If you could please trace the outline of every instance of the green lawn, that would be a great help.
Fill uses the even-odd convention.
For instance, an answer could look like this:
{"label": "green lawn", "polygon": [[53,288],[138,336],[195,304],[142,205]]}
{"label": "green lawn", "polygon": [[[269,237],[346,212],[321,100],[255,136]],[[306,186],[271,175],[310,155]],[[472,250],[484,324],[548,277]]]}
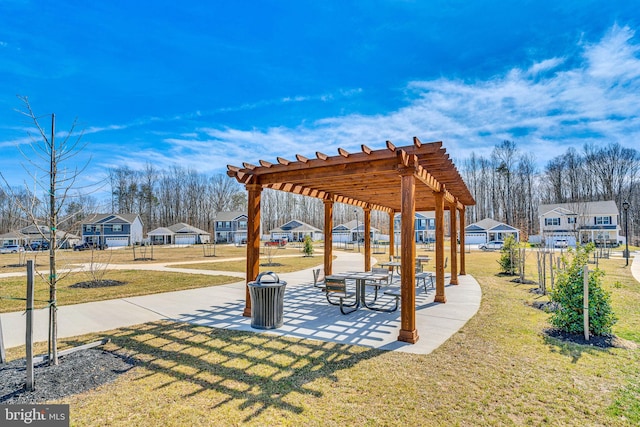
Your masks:
{"label": "green lawn", "polygon": [[[601,349],[562,342],[544,335],[548,315],[530,305],[540,297],[528,291],[534,286],[513,284],[508,277],[496,276],[498,253],[467,253],[467,272],[478,278],[484,294],[479,312],[463,328],[429,356],[375,350],[362,347],[207,328],[199,326],[161,322],[120,329],[104,334],[113,340],[106,346],[136,358],[140,365],[109,385],[62,401],[71,405],[73,425],[289,425],[293,426],[398,425],[573,425],[634,426],[640,424],[640,350],[620,348]],[[634,281],[620,259],[600,263],[607,272],[605,287],[613,294],[613,306],[621,319],[614,329],[620,337],[640,343],[637,333],[640,314],[640,285]],[[95,335],[64,341],[66,346],[93,340]],[[10,349],[9,357],[16,357],[20,349]]]}

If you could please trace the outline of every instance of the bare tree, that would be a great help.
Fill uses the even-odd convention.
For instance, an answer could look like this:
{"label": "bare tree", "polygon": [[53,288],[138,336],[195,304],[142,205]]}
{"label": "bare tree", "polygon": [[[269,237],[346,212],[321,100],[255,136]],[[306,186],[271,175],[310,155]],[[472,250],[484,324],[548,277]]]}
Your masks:
{"label": "bare tree", "polygon": [[[49,284],[49,364],[58,365],[57,336],[57,283],[59,279],[56,260],[57,246],[57,234],[60,216],[64,209],[71,190],[80,174],[88,164],[88,162],[81,168],[66,169],[65,164],[83,150],[84,146],[80,144],[82,132],[76,136],[75,129],[77,121],[74,121],[69,132],[60,141],[55,139],[55,114],[51,114],[51,128],[49,134],[40,123],[40,117],[33,112],[27,97],[19,97],[26,110],[21,112],[35,128],[36,135],[30,134],[29,154],[18,148],[31,167],[22,166],[33,181],[32,187],[25,184],[26,198],[12,192],[7,180],[2,176],[11,196],[12,201],[16,203],[29,220],[49,243],[49,274],[40,276]],[[47,195],[41,200],[38,196],[38,192]],[[45,231],[39,226],[46,223]]]}

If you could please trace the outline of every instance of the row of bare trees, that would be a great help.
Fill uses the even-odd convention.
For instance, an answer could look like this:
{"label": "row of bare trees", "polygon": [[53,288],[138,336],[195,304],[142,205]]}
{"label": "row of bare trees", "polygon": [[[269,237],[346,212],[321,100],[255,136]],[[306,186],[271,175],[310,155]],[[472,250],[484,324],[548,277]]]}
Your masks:
{"label": "row of bare trees", "polygon": [[621,214],[621,223],[624,231],[624,217],[623,202],[627,201],[630,205],[628,212],[629,236],[640,235],[640,188],[638,184],[640,169],[640,154],[636,149],[622,147],[618,142],[605,145],[585,145],[581,151],[569,147],[565,153],[551,159],[541,172],[536,168],[534,156],[529,152],[520,151],[514,141],[504,141],[495,146],[489,157],[472,155],[461,164],[463,176],[478,205],[468,210],[468,221],[472,223],[488,217],[516,226],[528,234],[538,233],[538,208],[539,204],[562,203],[579,203],[591,201],[614,200]]}

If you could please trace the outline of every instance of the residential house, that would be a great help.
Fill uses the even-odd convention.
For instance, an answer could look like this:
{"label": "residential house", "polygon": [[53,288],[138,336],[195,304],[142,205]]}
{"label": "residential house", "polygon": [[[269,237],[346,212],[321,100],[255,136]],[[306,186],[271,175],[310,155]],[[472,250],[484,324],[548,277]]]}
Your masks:
{"label": "residential house", "polygon": [[143,225],[139,215],[135,214],[95,214],[87,217],[81,223],[82,243],[105,244],[109,247],[120,247],[139,244],[143,241]]}
{"label": "residential house", "polygon": [[289,241],[298,242],[302,242],[307,235],[313,240],[323,240],[323,231],[299,220],[292,220],[275,229],[270,231],[270,236],[272,240],[276,240],[285,238]]}
{"label": "residential house", "polygon": [[[364,241],[364,225],[363,221],[352,220],[346,223],[335,226],[332,230],[332,238],[334,243],[349,242]],[[379,235],[379,230],[374,227],[370,227],[370,238],[375,241],[377,236]]]}
{"label": "residential house", "polygon": [[[427,243],[435,241],[435,211],[427,211],[425,212],[416,212],[414,225],[415,239],[416,243]],[[401,226],[401,214],[397,213],[394,217],[394,228],[395,240],[399,242],[400,240]]]}
{"label": "residential house", "polygon": [[154,244],[164,244],[187,245],[206,243],[210,242],[211,234],[205,231],[185,223],[178,223],[168,227],[160,227],[152,231],[147,234],[151,243]]}
{"label": "residential house", "polygon": [[[42,225],[30,225],[19,230],[0,235],[0,246],[11,245],[15,244],[20,245],[30,245],[36,243],[50,242],[51,238],[49,227]],[[80,236],[61,230],[57,230],[55,234],[57,247],[63,249],[70,248],[80,241]]]}
{"label": "residential house", "polygon": [[243,212],[233,211],[231,212],[219,212],[215,219],[215,241],[218,243],[240,243],[247,240],[247,214]]}
{"label": "residential house", "polygon": [[520,240],[520,231],[516,228],[509,225],[490,218],[485,218],[485,219],[469,225],[465,227],[465,244],[483,244],[492,241],[501,241],[505,240],[507,236],[513,236],[517,242]]}
{"label": "residential house", "polygon": [[600,201],[596,202],[582,202],[539,205],[539,220],[541,236],[547,246],[553,246],[557,240],[566,240],[570,246],[575,246],[576,242],[583,244],[593,242],[598,246],[617,246],[623,239],[620,235],[619,212],[614,201]]}

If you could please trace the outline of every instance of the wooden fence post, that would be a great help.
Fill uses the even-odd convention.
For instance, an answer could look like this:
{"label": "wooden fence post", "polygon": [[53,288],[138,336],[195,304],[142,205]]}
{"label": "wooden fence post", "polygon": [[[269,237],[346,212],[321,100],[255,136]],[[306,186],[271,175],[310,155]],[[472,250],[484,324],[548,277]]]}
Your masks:
{"label": "wooden fence post", "polygon": [[34,271],[33,260],[27,260],[27,287],[26,310],[26,335],[25,339],[26,353],[26,383],[25,387],[26,391],[34,391],[33,351],[33,317],[34,295],[34,279],[33,275]]}
{"label": "wooden fence post", "polygon": [[588,285],[589,279],[588,274],[589,276],[589,270],[586,264],[583,269],[583,291],[584,295],[583,302],[584,331],[585,341],[589,341],[589,290]]}

